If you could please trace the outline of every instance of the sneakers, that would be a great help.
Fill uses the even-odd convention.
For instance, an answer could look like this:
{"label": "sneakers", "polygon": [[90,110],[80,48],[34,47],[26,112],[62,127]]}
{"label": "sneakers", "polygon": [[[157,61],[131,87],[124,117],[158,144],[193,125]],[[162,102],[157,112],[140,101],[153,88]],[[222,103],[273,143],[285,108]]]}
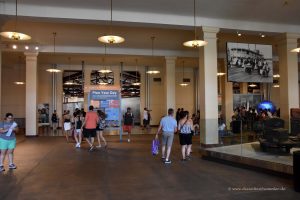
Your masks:
{"label": "sneakers", "polygon": [[76,143],[75,147],[78,148],[80,148],[80,146],[81,148],[80,143]]}
{"label": "sneakers", "polygon": [[126,140],[129,142],[127,143],[130,143],[130,139]]}
{"label": "sneakers", "polygon": [[0,172],[1,172],[5,171],[4,166],[0,166]]}
{"label": "sneakers", "polygon": [[[15,164],[13,164],[13,163],[9,165],[9,169],[16,169],[17,168]],[[3,166],[2,165],[2,167],[3,167]]]}
{"label": "sneakers", "polygon": [[101,145],[97,145],[99,146],[96,146],[96,148],[101,148]]}
{"label": "sneakers", "polygon": [[171,160],[165,160],[164,163],[167,164],[171,164]]}

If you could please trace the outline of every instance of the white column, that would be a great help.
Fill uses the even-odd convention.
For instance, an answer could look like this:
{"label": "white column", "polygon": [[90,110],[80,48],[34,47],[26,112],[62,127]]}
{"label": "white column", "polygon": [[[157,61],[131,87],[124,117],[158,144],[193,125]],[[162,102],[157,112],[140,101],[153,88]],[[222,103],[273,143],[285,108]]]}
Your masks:
{"label": "white column", "polygon": [[209,43],[205,47],[200,47],[199,56],[199,62],[200,66],[199,75],[199,82],[200,86],[199,89],[200,111],[200,143],[207,145],[214,144],[218,144],[218,95],[217,72],[217,34],[219,30],[218,28],[208,27],[202,27],[203,35],[203,39]]}
{"label": "white column", "polygon": [[[88,86],[90,86],[91,75],[91,71],[93,70],[90,69],[86,69],[85,67],[84,72],[84,88]],[[85,91],[84,92],[84,109],[87,113],[88,109],[88,98],[89,92]]]}
{"label": "white column", "polygon": [[[146,88],[145,73],[144,66],[142,69],[142,67],[139,69],[138,70],[140,74],[140,84],[141,82],[140,89],[140,114],[141,112],[140,118],[142,124],[143,121],[143,111],[146,106],[145,102],[146,96]],[[151,121],[150,122],[151,124]]]}
{"label": "white column", "polygon": [[165,85],[166,97],[166,109],[173,108],[175,111],[176,107],[175,109],[176,104],[175,99],[176,98],[175,93],[176,84],[175,79],[175,75],[176,69],[175,71],[176,61],[176,57],[165,57],[166,61],[165,82],[164,80]]}
{"label": "white column", "polygon": [[26,136],[37,136],[37,59],[38,53],[25,52],[26,60],[26,107],[25,111],[26,121]]}
{"label": "white column", "polygon": [[56,101],[57,101],[56,104],[57,115],[59,118],[59,127],[63,127],[62,115],[63,113],[63,72],[59,72],[61,73],[56,73],[56,83],[57,87],[56,88],[56,96],[57,94]]}
{"label": "white column", "polygon": [[279,63],[280,83],[280,117],[285,120],[285,124],[286,128],[290,128],[290,108],[299,108],[299,99],[298,68],[298,57],[297,53],[290,52],[290,50],[297,47],[297,38],[300,35],[286,33],[282,35],[278,44]]}

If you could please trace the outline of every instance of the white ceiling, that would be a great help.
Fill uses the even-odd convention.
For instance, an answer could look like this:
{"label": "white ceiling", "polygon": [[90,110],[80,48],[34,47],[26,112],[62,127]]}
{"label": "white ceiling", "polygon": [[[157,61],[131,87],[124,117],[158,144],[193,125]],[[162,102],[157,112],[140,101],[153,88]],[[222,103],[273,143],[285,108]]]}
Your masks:
{"label": "white ceiling", "polygon": [[[40,56],[44,62],[55,59],[48,53],[53,51],[53,37],[52,32],[57,32],[57,42],[56,51],[64,57],[68,54],[89,58],[93,57],[97,54],[104,54],[104,46],[97,41],[98,36],[105,34],[109,31],[110,5],[109,0],[18,0],[18,8],[19,18],[18,29],[32,36],[32,41],[20,43],[24,45],[29,44],[40,46]],[[192,65],[197,62],[198,52],[193,49],[183,47],[182,43],[193,38],[193,0],[113,0],[113,32],[125,37],[125,43],[108,47],[107,54],[113,54],[124,60],[124,55],[131,56],[129,60],[137,56],[144,62],[151,62],[146,58],[151,55],[151,36],[155,36],[154,51],[154,56],[175,56],[187,58],[196,58]],[[249,40],[259,43],[273,44],[273,37],[283,32],[291,32],[300,33],[300,0],[288,0],[285,6],[286,0],[196,0],[197,26],[202,25],[220,27],[222,32],[217,36],[223,39],[223,43],[219,45],[219,53],[224,53],[224,41],[236,41],[243,42]],[[15,0],[0,0],[0,24],[1,30],[8,30],[14,28]],[[12,43],[2,38],[2,50],[7,51]],[[236,30],[248,35],[241,38],[236,37]],[[261,32],[267,33],[267,38],[262,39],[257,36]],[[62,58],[56,57],[58,61],[64,62]]]}

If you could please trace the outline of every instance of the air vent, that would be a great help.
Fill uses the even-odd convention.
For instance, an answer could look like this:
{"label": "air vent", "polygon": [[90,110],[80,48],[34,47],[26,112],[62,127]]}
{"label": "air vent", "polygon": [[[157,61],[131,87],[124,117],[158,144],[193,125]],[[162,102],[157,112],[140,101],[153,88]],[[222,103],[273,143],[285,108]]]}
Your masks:
{"label": "air vent", "polygon": [[183,82],[190,82],[190,79],[188,78],[183,78]]}
{"label": "air vent", "polygon": [[156,82],[161,82],[162,81],[161,78],[153,78],[153,81]]}

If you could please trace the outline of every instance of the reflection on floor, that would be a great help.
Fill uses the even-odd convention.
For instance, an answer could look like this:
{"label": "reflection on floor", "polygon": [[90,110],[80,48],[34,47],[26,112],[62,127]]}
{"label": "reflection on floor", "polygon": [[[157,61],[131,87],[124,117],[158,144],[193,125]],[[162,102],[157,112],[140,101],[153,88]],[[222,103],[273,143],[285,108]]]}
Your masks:
{"label": "reflection on floor", "polygon": [[300,148],[295,148],[291,149],[291,153],[285,153],[279,149],[268,149],[267,153],[261,150],[259,142],[250,142],[252,143],[247,143],[235,145],[225,146],[220,147],[208,148],[203,151],[209,156],[216,158],[223,159],[229,161],[236,162],[253,166],[257,167],[261,167],[267,169],[285,173],[292,174],[293,168],[292,170],[293,160],[292,152],[296,150],[300,150]]}

